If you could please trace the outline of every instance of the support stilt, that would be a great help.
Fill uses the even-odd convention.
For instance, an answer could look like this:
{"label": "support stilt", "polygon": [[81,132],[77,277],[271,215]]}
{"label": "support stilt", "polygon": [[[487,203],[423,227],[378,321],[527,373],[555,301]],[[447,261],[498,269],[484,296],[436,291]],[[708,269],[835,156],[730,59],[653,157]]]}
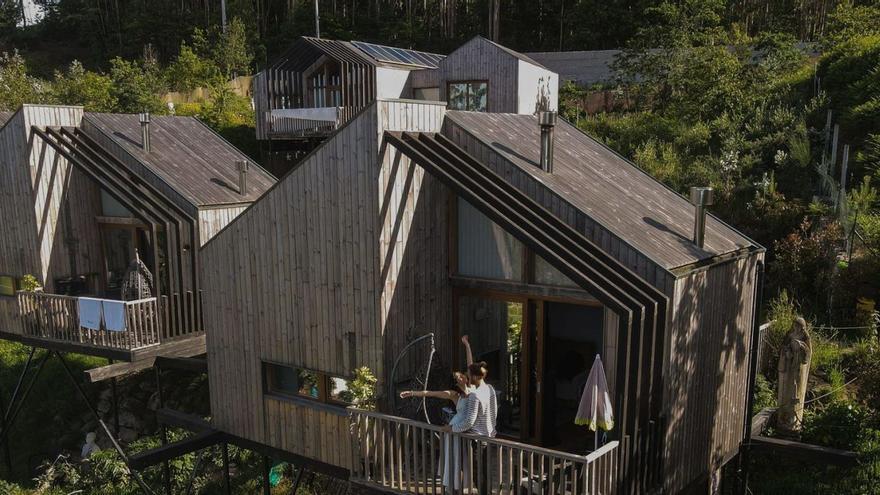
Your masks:
{"label": "support stilt", "polygon": [[222,457],[224,469],[224,483],[225,491],[226,495],[231,495],[231,481],[230,477],[229,454],[228,443],[224,442],[222,445]]}
{"label": "support stilt", "polygon": [[306,469],[301,467],[298,471],[290,493],[292,494],[290,495],[296,495],[297,492],[304,473]]}
{"label": "support stilt", "polygon": [[271,466],[269,457],[264,455],[262,458],[263,489],[264,495],[270,495],[270,472]]}
{"label": "support stilt", "polygon": [[[118,403],[117,386],[117,377],[112,377],[111,382],[112,402],[114,422],[114,434],[118,437],[120,432],[119,411]],[[111,359],[108,359],[108,364],[112,364],[115,362]]]}
{"label": "support stilt", "polygon": [[185,494],[188,495],[192,495],[192,492],[195,479],[201,467],[203,460],[204,454],[204,450],[200,451],[189,477]]}
{"label": "support stilt", "polygon": [[[159,409],[164,408],[164,399],[161,378],[161,369],[157,366],[154,368],[157,394],[159,403]],[[163,480],[166,495],[172,495],[170,465],[168,461],[163,461]],[[164,424],[161,427],[161,439],[162,445],[167,445],[168,439],[167,429]]]}
{"label": "support stilt", "polygon": [[[4,448],[4,452],[5,462],[7,469],[7,475],[10,480],[12,478],[13,470],[11,454],[9,442],[3,442]],[[3,401],[2,396],[2,392],[0,392],[0,410],[5,412],[7,409]],[[6,428],[5,418],[0,415],[0,428],[5,430]]]}
{"label": "support stilt", "polygon": [[20,389],[26,374],[29,370],[36,351],[36,347],[31,347],[28,358],[23,369],[18,379],[9,403],[8,409],[4,411],[4,422],[8,422],[9,416],[16,401]]}
{"label": "support stilt", "polygon": [[[48,351],[38,364],[37,370],[25,389],[22,396],[17,405],[10,403],[9,410],[15,409],[11,414],[7,414],[4,419],[4,426],[0,438],[0,442],[7,443],[8,439],[9,431],[18,415],[21,411],[25,402],[52,352]],[[16,396],[27,368],[26,367],[21,376],[16,391],[12,396]],[[29,360],[28,367],[31,364]]]}
{"label": "support stilt", "polygon": [[88,397],[73,373],[62,355],[57,350],[54,353],[62,364],[70,380],[89,409],[98,422],[120,456],[123,460],[131,476],[136,482],[144,493],[148,495],[154,495],[154,493],[146,484],[137,472],[129,467],[129,460],[127,455],[97,411],[89,401]]}

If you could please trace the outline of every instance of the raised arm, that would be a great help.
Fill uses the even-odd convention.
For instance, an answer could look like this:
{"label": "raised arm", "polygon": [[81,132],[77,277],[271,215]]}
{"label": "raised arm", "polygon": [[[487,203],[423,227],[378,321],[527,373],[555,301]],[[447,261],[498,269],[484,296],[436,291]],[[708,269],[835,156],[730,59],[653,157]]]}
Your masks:
{"label": "raised arm", "polygon": [[447,390],[445,391],[403,391],[399,394],[401,398],[407,398],[414,397],[418,398],[423,397],[435,398],[449,400],[453,402],[457,401],[459,397],[458,392],[451,390]]}
{"label": "raised arm", "polygon": [[461,338],[462,343],[464,346],[466,351],[467,365],[470,366],[474,361],[471,346],[469,342],[469,339],[468,335],[463,335]]}

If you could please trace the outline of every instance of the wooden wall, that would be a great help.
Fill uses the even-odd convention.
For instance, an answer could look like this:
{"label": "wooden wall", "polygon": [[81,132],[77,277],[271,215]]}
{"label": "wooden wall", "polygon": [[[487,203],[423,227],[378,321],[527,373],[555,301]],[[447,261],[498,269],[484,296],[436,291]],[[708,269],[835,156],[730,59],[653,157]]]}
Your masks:
{"label": "wooden wall", "polygon": [[447,101],[447,83],[457,81],[488,80],[488,112],[518,113],[518,59],[483,37],[475,37],[454,51],[439,63],[440,76],[439,81],[441,100]]}
{"label": "wooden wall", "polygon": [[712,472],[737,452],[742,438],[749,373],[748,365],[754,319],[757,263],[763,259],[763,253],[759,252],[686,275],[676,281],[672,300],[674,309],[667,337],[664,376],[664,399],[666,422],[665,466],[666,488],[669,493],[676,493],[693,481]]}
{"label": "wooden wall", "polygon": [[[102,212],[100,188],[79,169],[70,167],[68,187],[59,206],[57,230],[53,244],[47,272],[47,286],[51,286],[54,279],[80,275],[93,275],[98,276],[103,272],[102,247],[99,227],[96,219]],[[38,139],[34,144],[43,145]]]}
{"label": "wooden wall", "polygon": [[[80,274],[91,274],[101,272],[100,236],[95,219],[101,208],[99,191],[84,175],[74,169],[49,146],[31,132],[31,126],[69,126],[78,125],[82,116],[82,108],[76,107],[24,105],[0,131],[0,207],[6,214],[0,246],[0,273],[18,278],[27,274],[33,274],[48,290],[52,290],[54,278]],[[16,307],[11,299],[0,307],[0,326],[15,332],[19,330],[14,317]]]}
{"label": "wooden wall", "polygon": [[35,215],[28,213],[35,203],[27,159],[29,143],[29,134],[25,129],[25,114],[20,111],[15,113],[0,131],[0,209],[4,212],[3,234],[0,238],[0,274],[18,276],[29,274],[39,275],[42,265],[37,239],[37,223]]}
{"label": "wooden wall", "polygon": [[602,248],[605,252],[614,257],[664,293],[671,294],[675,278],[671,273],[656,264],[641,253],[633,249],[629,245],[581,211],[541,184],[528,174],[450,120],[446,120],[443,127],[443,133],[466,151],[503,177],[511,184],[519,189]]}
{"label": "wooden wall", "polygon": [[269,128],[268,124],[269,114],[269,107],[267,81],[267,75],[265,71],[261,71],[254,76],[252,80],[252,88],[255,116],[255,123],[256,139],[260,141],[268,139],[268,134]]}
{"label": "wooden wall", "polygon": [[[444,186],[391,146],[383,151],[379,181],[380,259],[379,285],[382,289],[380,323],[384,336],[385,359],[383,365],[389,367],[383,381],[390,379],[390,368],[402,349],[416,337],[433,332],[441,354],[447,355],[451,325],[451,289],[449,282],[447,232],[449,194]],[[401,101],[379,101],[379,128],[394,131],[439,131],[445,112],[444,105]],[[423,367],[419,366],[427,357],[424,346],[409,355],[398,376]]]}
{"label": "wooden wall", "polygon": [[200,246],[204,245],[229,223],[245,210],[250,205],[249,204],[234,205],[223,207],[203,207],[199,209],[199,221],[200,227],[199,231],[200,239]]}
{"label": "wooden wall", "polygon": [[[386,154],[380,143],[383,130],[437,130],[443,113],[443,106],[401,101],[378,101],[323,143],[294,170],[202,248],[202,278],[208,339],[212,410],[217,427],[234,434],[280,448],[312,448],[322,442],[339,446],[340,438],[333,428],[322,424],[327,415],[308,411],[298,402],[265,399],[262,389],[261,361],[270,361],[347,377],[355,366],[368,366],[382,378],[385,364],[383,345],[387,334],[408,325],[403,320],[412,307],[400,294],[423,282],[409,275],[419,261],[413,259],[404,234],[423,225],[420,216],[429,214],[421,200],[422,180],[405,161]],[[319,436],[313,446],[303,446],[294,440],[306,432]],[[426,304],[422,306],[423,321],[433,317]]]}
{"label": "wooden wall", "polygon": [[409,86],[412,88],[422,88],[439,87],[441,83],[441,76],[440,69],[422,69],[420,70],[414,70],[410,72],[409,79]]}

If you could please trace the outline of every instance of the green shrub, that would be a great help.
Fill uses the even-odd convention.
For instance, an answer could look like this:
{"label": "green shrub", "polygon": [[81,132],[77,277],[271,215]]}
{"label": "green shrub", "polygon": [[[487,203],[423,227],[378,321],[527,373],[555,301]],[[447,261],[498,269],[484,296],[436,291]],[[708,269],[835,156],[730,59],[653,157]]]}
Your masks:
{"label": "green shrub", "polygon": [[786,334],[794,325],[796,319],[800,317],[797,304],[789,295],[787,291],[783,290],[778,297],[770,302],[770,308],[768,314],[768,318],[771,322],[765,337],[765,341],[767,356],[767,369],[774,373],[777,367],[778,359],[781,349],[783,340]]}
{"label": "green shrub", "polygon": [[774,388],[764,375],[759,373],[756,378],[752,415],[756,414],[765,408],[771,408],[776,407],[776,394]]}
{"label": "green shrub", "polygon": [[822,372],[829,376],[834,371],[840,372],[841,352],[839,344],[833,340],[817,332],[813,332],[811,336],[812,352],[810,368],[811,373]]}
{"label": "green shrub", "polygon": [[856,447],[865,422],[867,417],[866,411],[858,405],[848,400],[833,401],[826,405],[805,410],[802,435],[802,439],[806,442],[842,449],[850,450]]}
{"label": "green shrub", "polygon": [[29,292],[33,292],[40,288],[40,285],[36,277],[30,274],[27,274],[22,277],[20,281],[20,286],[21,290]]}

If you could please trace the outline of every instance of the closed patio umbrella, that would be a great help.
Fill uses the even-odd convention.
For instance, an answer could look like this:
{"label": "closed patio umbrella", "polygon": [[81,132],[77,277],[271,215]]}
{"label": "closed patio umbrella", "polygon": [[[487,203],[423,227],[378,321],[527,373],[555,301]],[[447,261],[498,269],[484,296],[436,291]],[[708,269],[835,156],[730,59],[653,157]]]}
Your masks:
{"label": "closed patio umbrella", "polygon": [[[597,354],[592,367],[582,394],[574,424],[587,426],[592,431],[602,430],[607,431],[613,428],[613,411],[603,364],[599,355]],[[598,432],[595,437],[595,449],[598,449]]]}

